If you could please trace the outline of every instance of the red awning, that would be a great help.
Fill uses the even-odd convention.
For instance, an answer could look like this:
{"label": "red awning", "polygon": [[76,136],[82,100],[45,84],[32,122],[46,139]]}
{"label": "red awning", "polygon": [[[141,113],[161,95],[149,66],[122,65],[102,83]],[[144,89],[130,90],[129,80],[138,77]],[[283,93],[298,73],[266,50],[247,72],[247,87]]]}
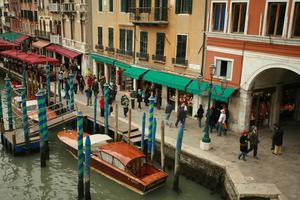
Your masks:
{"label": "red awning", "polygon": [[19,46],[15,44],[4,40],[2,39],[0,39],[0,50],[6,50],[14,48],[15,46]]}
{"label": "red awning", "polygon": [[55,52],[64,56],[70,59],[72,59],[80,55],[80,53],[73,51],[70,50],[58,45],[54,44],[50,45],[47,47],[46,48],[47,51],[50,51]]}
{"label": "red awning", "polygon": [[29,36],[24,35],[20,37],[15,40],[15,43],[19,45],[25,40],[29,38]]}
{"label": "red awning", "polygon": [[11,49],[13,50],[9,50],[0,52],[0,55],[17,59],[21,61],[23,61],[30,64],[54,64],[59,62],[60,61],[54,58],[48,57],[34,53],[27,53],[23,51],[19,50]]}

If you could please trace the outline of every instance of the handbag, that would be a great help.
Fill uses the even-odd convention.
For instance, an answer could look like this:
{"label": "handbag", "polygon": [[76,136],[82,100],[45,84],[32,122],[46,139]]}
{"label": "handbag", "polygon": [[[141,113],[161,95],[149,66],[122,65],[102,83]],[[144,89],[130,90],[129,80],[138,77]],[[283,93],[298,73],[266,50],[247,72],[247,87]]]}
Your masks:
{"label": "handbag", "polygon": [[226,131],[228,128],[227,123],[224,123],[223,126],[223,127]]}

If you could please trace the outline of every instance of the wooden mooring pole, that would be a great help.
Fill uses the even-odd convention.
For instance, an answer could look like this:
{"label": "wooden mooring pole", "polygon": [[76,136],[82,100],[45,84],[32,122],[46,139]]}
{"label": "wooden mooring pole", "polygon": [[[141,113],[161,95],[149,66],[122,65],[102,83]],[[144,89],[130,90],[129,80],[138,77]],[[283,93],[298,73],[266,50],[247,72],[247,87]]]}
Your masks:
{"label": "wooden mooring pole", "polygon": [[84,185],[83,166],[83,117],[82,112],[78,111],[77,114],[77,125],[78,139],[77,137],[78,147],[77,156],[78,160],[77,164],[78,168],[78,199],[83,199],[84,195]]}
{"label": "wooden mooring pole", "polygon": [[118,103],[116,103],[115,106],[115,128],[114,137],[114,141],[117,142],[118,140]]}
{"label": "wooden mooring pole", "polygon": [[85,183],[84,187],[85,191],[85,200],[89,200],[91,199],[90,188],[90,170],[91,154],[91,143],[90,138],[91,137],[87,136],[85,142],[85,174],[84,179],[85,177]]}
{"label": "wooden mooring pole", "polygon": [[179,191],[179,185],[180,167],[180,159],[181,149],[183,137],[183,127],[184,126],[180,125],[178,131],[178,133],[176,145],[175,160],[174,175],[173,186],[173,190],[178,191]]}
{"label": "wooden mooring pole", "polygon": [[161,123],[161,168],[164,172],[165,170],[165,147],[164,149],[165,141],[165,127],[164,120],[162,120]]}
{"label": "wooden mooring pole", "polygon": [[129,108],[128,119],[128,134],[127,138],[128,136],[128,141],[127,141],[130,146],[130,139],[131,135],[130,137],[131,131],[131,124],[132,112],[132,108]]}

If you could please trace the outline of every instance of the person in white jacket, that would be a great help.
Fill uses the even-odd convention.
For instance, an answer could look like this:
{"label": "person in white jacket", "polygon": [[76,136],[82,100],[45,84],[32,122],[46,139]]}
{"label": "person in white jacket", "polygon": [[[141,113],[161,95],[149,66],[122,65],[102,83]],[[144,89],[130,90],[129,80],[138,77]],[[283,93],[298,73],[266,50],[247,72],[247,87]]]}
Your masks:
{"label": "person in white jacket", "polygon": [[217,125],[218,131],[218,136],[221,136],[222,132],[223,132],[225,136],[225,129],[224,129],[226,118],[225,110],[223,109],[222,108],[221,113],[218,120],[218,127]]}

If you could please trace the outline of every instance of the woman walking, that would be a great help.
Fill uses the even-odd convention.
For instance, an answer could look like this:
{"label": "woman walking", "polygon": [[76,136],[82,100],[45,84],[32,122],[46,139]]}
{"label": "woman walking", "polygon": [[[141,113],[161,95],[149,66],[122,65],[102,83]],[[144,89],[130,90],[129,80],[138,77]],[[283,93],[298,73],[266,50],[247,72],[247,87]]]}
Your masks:
{"label": "woman walking", "polygon": [[239,161],[241,158],[242,157],[245,162],[246,160],[246,159],[248,148],[248,132],[245,130],[244,130],[241,137],[240,138],[240,153],[238,157]]}

